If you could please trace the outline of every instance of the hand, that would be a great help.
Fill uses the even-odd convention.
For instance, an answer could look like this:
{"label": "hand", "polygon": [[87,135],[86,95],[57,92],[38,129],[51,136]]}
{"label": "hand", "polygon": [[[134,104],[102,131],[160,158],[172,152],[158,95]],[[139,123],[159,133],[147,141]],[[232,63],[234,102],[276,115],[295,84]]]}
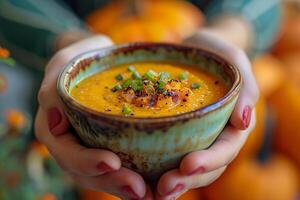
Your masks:
{"label": "hand", "polygon": [[178,169],[171,170],[163,175],[159,180],[156,193],[156,199],[163,200],[174,199],[178,197],[186,191],[190,189],[206,186],[213,182],[215,180],[223,173],[227,166],[236,156],[245,142],[249,134],[255,125],[255,113],[253,110],[259,96],[258,88],[251,69],[251,65],[245,53],[241,50],[218,37],[214,32],[207,29],[203,29],[193,36],[185,41],[188,44],[196,45],[201,48],[211,51],[223,57],[238,67],[242,75],[244,83],[237,103],[228,124],[214,143],[209,149],[193,152],[184,157]]}
{"label": "hand", "polygon": [[[81,145],[74,135],[70,133],[68,120],[64,114],[58,97],[56,91],[56,81],[60,72],[67,63],[75,56],[86,51],[108,46],[113,44],[107,37],[101,36],[95,36],[80,41],[59,51],[49,62],[45,70],[45,76],[40,89],[38,97],[40,106],[36,117],[35,126],[35,131],[37,139],[45,144],[54,158],[61,167],[74,179],[76,183],[83,187],[116,195],[124,199],[136,199],[145,196],[146,190],[146,186],[142,177],[138,174],[128,169],[121,167],[121,162],[118,156],[111,152],[106,150],[87,148]],[[152,195],[148,192],[146,196]]]}

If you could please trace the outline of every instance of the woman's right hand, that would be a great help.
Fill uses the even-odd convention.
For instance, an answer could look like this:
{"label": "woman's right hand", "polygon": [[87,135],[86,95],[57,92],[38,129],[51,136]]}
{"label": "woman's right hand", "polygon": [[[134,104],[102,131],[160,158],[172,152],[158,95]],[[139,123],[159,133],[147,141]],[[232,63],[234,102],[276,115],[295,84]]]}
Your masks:
{"label": "woman's right hand", "polygon": [[38,99],[40,105],[36,116],[35,125],[35,132],[38,140],[45,144],[51,154],[64,171],[70,174],[77,184],[83,187],[112,194],[125,199],[140,199],[144,196],[144,199],[152,199],[150,190],[148,190],[142,177],[138,174],[128,169],[121,166],[121,162],[118,156],[112,152],[105,150],[85,147],[81,145],[77,138],[69,131],[69,123],[64,113],[56,91],[56,82],[59,74],[63,68],[71,59],[79,54],[87,51],[112,45],[111,40],[104,36],[94,36],[75,43],[59,51],[49,62],[45,70],[45,76],[39,92]]}

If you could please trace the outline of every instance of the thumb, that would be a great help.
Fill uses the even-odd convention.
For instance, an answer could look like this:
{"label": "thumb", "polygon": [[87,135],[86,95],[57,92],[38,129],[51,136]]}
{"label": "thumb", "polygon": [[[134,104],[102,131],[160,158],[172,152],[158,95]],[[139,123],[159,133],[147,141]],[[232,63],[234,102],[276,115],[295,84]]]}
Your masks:
{"label": "thumb", "polygon": [[82,40],[67,47],[59,51],[55,55],[50,61],[46,67],[45,72],[44,78],[39,91],[38,98],[39,103],[41,107],[47,114],[48,124],[50,132],[55,135],[60,135],[67,131],[69,123],[66,117],[63,112],[62,106],[58,97],[56,89],[56,85],[57,79],[61,71],[64,67],[71,59],[80,54],[87,51],[112,45],[112,43],[110,39],[104,36],[95,36]]}

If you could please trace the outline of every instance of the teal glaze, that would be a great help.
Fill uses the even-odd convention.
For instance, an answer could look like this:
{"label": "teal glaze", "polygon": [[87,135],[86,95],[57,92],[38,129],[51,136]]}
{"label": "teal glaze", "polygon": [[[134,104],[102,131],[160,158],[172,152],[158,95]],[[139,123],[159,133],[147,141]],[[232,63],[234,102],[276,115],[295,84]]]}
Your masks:
{"label": "teal glaze", "polygon": [[[202,150],[208,148],[216,139],[226,124],[231,114],[237,100],[241,85],[241,79],[238,70],[221,58],[213,54],[200,49],[189,47],[184,47],[177,45],[150,43],[137,43],[89,52],[76,58],[65,69],[61,75],[58,82],[58,92],[65,106],[65,111],[71,123],[84,144],[90,147],[108,149],[116,153],[122,159],[122,165],[140,173],[145,178],[153,182],[163,173],[178,166],[183,156],[193,151]],[[88,76],[112,66],[127,63],[139,62],[141,61],[178,62],[201,68],[217,75],[223,78],[231,89],[225,97],[216,102],[201,109],[179,115],[167,117],[139,118],[113,115],[94,111],[80,104],[74,99],[69,94],[73,87],[80,81]]]}

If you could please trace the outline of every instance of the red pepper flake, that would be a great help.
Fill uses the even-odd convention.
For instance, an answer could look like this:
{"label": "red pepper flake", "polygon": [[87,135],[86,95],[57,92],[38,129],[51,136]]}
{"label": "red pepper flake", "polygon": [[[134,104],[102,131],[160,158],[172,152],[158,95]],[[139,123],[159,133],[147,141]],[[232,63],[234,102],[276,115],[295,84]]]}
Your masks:
{"label": "red pepper flake", "polygon": [[172,95],[172,100],[175,104],[176,103],[179,101],[179,96],[178,95],[174,95],[173,97]]}

